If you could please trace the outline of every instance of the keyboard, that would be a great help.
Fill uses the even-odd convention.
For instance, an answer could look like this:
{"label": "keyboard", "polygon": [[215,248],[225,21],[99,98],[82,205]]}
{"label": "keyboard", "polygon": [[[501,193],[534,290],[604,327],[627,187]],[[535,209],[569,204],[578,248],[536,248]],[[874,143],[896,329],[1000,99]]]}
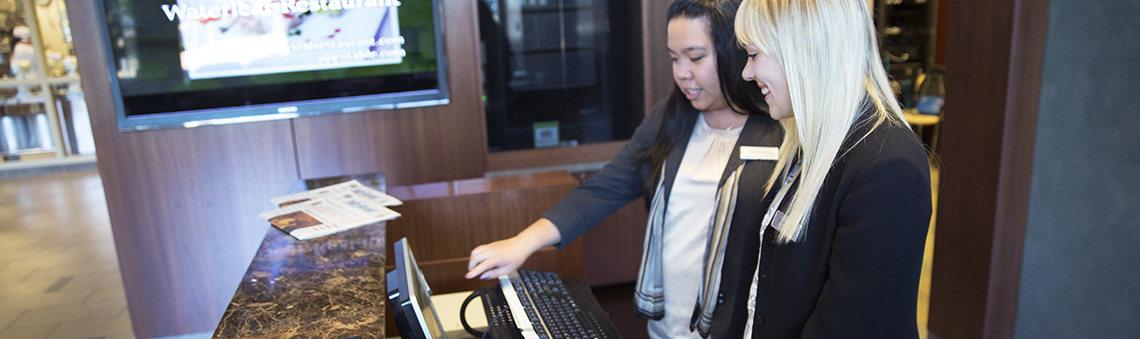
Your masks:
{"label": "keyboard", "polygon": [[[519,270],[499,279],[501,290],[515,325],[523,338],[534,339],[587,338],[596,339],[621,338],[586,285],[580,281],[573,279],[563,280],[554,272]],[[574,300],[588,300],[581,303]]]}

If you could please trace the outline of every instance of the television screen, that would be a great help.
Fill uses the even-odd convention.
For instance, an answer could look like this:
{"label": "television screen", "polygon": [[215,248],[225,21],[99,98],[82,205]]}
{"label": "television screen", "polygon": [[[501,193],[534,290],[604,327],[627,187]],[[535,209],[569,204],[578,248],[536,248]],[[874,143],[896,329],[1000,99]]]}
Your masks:
{"label": "television screen", "polygon": [[128,130],[277,119],[308,115],[442,104],[448,103],[445,76],[445,60],[438,4],[430,0],[103,0],[98,7],[106,11],[101,18],[121,130]]}

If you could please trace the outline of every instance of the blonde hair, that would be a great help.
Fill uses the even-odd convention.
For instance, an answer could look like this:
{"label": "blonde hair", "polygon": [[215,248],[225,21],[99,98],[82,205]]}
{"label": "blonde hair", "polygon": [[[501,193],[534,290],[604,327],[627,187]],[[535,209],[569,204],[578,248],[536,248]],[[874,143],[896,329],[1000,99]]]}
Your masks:
{"label": "blonde hair", "polygon": [[[886,72],[881,62],[876,35],[866,0],[744,0],[735,19],[736,34],[741,44],[755,46],[761,52],[776,59],[784,68],[794,118],[781,120],[785,133],[776,168],[790,168],[789,161],[798,153],[801,157],[799,189],[790,198],[789,206],[782,220],[778,242],[791,243],[802,238],[818,194],[833,163],[838,159],[844,141],[850,136],[857,121],[869,121],[872,130],[885,121],[898,124],[905,120],[889,85]],[[772,188],[782,171],[774,171],[767,186]],[[863,112],[868,112],[870,119],[862,120]]]}

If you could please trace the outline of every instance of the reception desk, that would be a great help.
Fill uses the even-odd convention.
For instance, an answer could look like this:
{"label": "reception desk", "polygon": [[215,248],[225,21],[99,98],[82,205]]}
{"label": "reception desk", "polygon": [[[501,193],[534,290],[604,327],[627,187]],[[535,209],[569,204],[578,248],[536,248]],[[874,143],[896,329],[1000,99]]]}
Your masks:
{"label": "reception desk", "polygon": [[384,278],[385,225],[381,223],[306,241],[299,241],[276,229],[270,229],[238,288],[214,334],[213,338],[284,338],[307,337],[336,338],[383,338],[386,297]]}
{"label": "reception desk", "polygon": [[[385,269],[386,225],[382,222],[314,239],[302,241],[269,226],[265,237],[216,329],[212,338],[384,338],[386,295],[384,276]],[[307,186],[300,182],[289,191],[296,192],[352,179],[355,179],[384,192],[384,179],[374,175],[309,181]]]}
{"label": "reception desk", "polygon": [[[385,273],[394,268],[386,262],[393,241],[407,237],[427,281],[437,294],[474,290],[495,285],[494,281],[464,280],[469,251],[477,245],[512,236],[527,226],[578,184],[577,178],[565,172],[549,172],[505,177],[483,178],[397,187],[385,191],[403,201],[404,205],[392,207],[403,215],[397,219],[305,241],[299,241],[271,227],[241,282],[214,334],[214,338],[318,337],[323,338],[384,338],[386,333],[395,333],[387,303]],[[558,272],[559,276],[582,279],[583,274],[582,241],[561,250],[546,248],[532,256],[523,268]]]}

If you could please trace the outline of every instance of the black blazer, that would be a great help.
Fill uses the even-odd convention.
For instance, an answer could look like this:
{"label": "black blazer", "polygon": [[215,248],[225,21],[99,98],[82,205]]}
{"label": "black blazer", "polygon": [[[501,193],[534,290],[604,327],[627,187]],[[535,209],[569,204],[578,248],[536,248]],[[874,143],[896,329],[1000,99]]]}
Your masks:
{"label": "black blazer", "polygon": [[[820,191],[802,240],[791,244],[776,244],[776,231],[769,227],[764,234],[761,252],[753,338],[918,338],[916,315],[918,287],[926,236],[932,211],[929,166],[925,149],[906,125],[886,121],[864,138],[868,128],[865,124],[855,129],[829,173]],[[719,307],[714,318],[713,338],[741,338],[748,311],[740,312],[740,304],[746,304],[756,263],[754,246],[751,251],[743,250],[736,281],[727,290],[742,298],[725,302],[732,316],[723,318]],[[733,229],[732,238],[757,238],[759,223]],[[767,198],[771,199],[777,190],[773,188]]]}

